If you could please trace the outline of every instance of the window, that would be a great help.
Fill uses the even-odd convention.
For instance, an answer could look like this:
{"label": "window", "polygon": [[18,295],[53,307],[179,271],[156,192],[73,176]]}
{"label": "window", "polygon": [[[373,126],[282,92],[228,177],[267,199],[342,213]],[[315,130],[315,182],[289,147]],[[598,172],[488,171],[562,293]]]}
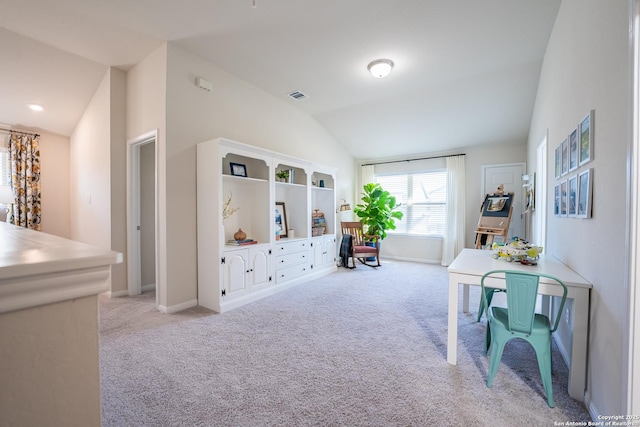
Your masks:
{"label": "window", "polygon": [[446,205],[446,170],[433,170],[425,172],[384,175],[376,175],[375,179],[383,188],[396,198],[404,215],[402,221],[396,221],[396,230],[389,230],[388,234],[404,234],[426,236],[443,236],[445,229]]}
{"label": "window", "polygon": [[4,147],[0,146],[0,186],[11,185],[11,167],[10,158],[8,150]]}

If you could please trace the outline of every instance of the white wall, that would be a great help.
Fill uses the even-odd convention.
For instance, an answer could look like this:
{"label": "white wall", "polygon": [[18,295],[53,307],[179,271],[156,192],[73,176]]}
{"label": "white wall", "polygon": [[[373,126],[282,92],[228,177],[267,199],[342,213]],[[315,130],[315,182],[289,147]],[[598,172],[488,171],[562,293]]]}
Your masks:
{"label": "white wall", "polygon": [[68,137],[46,133],[41,133],[40,140],[41,174],[42,214],[42,231],[62,237],[70,238],[69,192],[69,159],[70,141]]}
{"label": "white wall", "polygon": [[[125,194],[125,132],[125,94],[126,84],[125,75],[122,71],[112,68],[107,72],[70,138],[70,151],[69,156],[71,235],[72,239],[124,253],[126,249]],[[126,275],[126,262],[112,266],[111,292],[118,292],[127,288]]]}
{"label": "white wall", "polygon": [[157,300],[160,306],[167,307],[166,255],[167,251],[166,218],[166,166],[165,162],[166,140],[166,79],[167,45],[163,44],[137,65],[127,72],[126,107],[126,137],[128,141],[154,130],[158,130],[156,143],[158,160],[157,180],[158,210],[158,239],[157,243],[158,255],[158,260],[156,283]]}
{"label": "white wall", "polygon": [[107,249],[111,249],[110,198],[110,166],[108,160],[110,157],[110,79],[108,71],[90,103],[82,116],[70,138],[70,165],[71,239]]}
{"label": "white wall", "polygon": [[[592,414],[622,414],[623,405],[622,390],[623,333],[626,320],[625,258],[624,249],[626,217],[625,209],[627,149],[630,136],[630,77],[628,73],[628,19],[629,5],[627,1],[563,0],[545,56],[529,137],[528,156],[534,170],[537,146],[548,128],[549,133],[548,148],[547,253],[556,256],[594,285],[591,295],[591,310],[588,360],[587,403]],[[553,175],[554,150],[590,109],[595,109],[595,155],[588,167],[594,168],[593,215],[591,219],[562,218],[553,216],[553,187],[558,182]]]}

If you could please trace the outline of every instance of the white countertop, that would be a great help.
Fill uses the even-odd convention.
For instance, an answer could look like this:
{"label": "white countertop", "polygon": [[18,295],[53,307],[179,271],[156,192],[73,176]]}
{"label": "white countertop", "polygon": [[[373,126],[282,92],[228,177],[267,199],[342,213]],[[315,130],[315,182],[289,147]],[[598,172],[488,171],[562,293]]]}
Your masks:
{"label": "white countertop", "polygon": [[0,313],[17,309],[95,294],[109,290],[110,280],[110,265],[122,262],[122,254],[49,234],[12,225],[4,222],[0,222]]}

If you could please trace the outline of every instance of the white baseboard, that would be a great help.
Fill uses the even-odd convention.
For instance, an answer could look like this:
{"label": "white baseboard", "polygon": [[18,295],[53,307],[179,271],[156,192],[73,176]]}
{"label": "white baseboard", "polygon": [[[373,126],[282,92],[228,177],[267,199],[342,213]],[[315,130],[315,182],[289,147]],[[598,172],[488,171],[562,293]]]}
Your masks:
{"label": "white baseboard", "polygon": [[141,287],[141,291],[143,292],[146,292],[151,291],[156,289],[156,284],[154,283],[150,284],[144,285]]}
{"label": "white baseboard", "polygon": [[597,421],[601,419],[600,416],[601,415],[597,409],[594,405],[591,399],[589,391],[586,391],[585,394],[584,399],[584,403],[588,410],[591,417],[592,421]]}
{"label": "white baseboard", "polygon": [[171,314],[176,313],[189,308],[194,307],[198,305],[197,298],[180,304],[174,305],[168,307],[160,305],[158,307],[159,311],[165,314]]}
{"label": "white baseboard", "polygon": [[128,296],[129,294],[128,290],[119,290],[121,291],[110,292],[112,291],[107,292],[108,297],[110,298],[114,298],[119,297]]}
{"label": "white baseboard", "polygon": [[430,264],[441,264],[441,260],[435,260],[420,258],[409,258],[405,257],[389,256],[384,256],[386,257],[381,257],[381,263],[383,263],[385,259],[391,260],[402,261],[421,263]]}

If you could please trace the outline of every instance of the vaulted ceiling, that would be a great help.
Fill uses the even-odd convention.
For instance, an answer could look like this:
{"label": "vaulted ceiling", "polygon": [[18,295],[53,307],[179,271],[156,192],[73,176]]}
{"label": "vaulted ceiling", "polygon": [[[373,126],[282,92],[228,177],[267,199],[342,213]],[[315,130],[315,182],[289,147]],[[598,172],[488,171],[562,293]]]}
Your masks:
{"label": "vaulted ceiling", "polygon": [[[448,150],[485,144],[522,143],[527,137],[543,57],[561,0],[323,0],[254,0],[221,0],[0,0],[0,123],[70,135],[108,66],[128,69],[168,40],[312,115],[339,142],[357,158],[377,158]],[[388,78],[375,79],[367,71],[367,63],[378,58],[391,58],[396,64]],[[47,109],[39,115],[27,109],[27,103],[42,103]],[[296,101],[287,95],[293,91],[302,91],[308,98]]]}

